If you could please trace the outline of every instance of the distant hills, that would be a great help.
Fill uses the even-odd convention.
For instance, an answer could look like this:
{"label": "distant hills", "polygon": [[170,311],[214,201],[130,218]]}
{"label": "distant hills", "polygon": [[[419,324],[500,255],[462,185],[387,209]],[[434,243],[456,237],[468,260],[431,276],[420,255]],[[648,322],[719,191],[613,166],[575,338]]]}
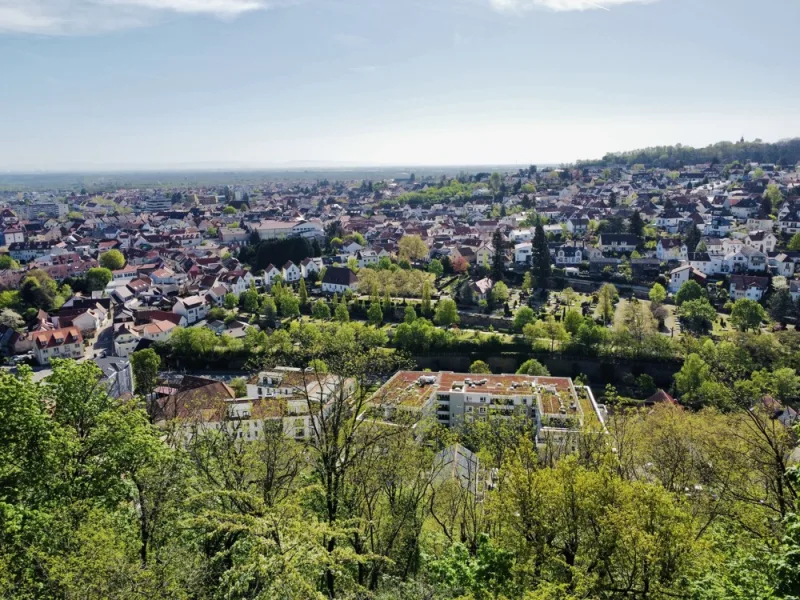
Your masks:
{"label": "distant hills", "polygon": [[578,161],[580,167],[592,166],[609,166],[623,164],[629,166],[640,164],[650,167],[655,167],[676,169],[686,165],[701,163],[719,163],[726,164],[738,161],[743,163],[747,161],[778,164],[786,166],[796,164],[800,161],[800,138],[794,138],[779,141],[775,143],[767,143],[757,140],[750,142],[742,140],[735,142],[721,142],[701,148],[680,145],[670,146],[659,146],[617,153],[609,153],[599,160]]}

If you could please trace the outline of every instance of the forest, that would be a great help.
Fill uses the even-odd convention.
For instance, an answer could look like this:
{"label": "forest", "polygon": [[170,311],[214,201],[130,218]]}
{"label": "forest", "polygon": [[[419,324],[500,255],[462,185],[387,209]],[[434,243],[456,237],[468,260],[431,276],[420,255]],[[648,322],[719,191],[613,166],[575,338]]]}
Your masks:
{"label": "forest", "polygon": [[[746,335],[729,346],[698,345],[678,383],[700,398],[728,387],[735,392],[730,402],[698,402],[695,410],[671,404],[635,409],[617,406],[604,428],[584,432],[574,453],[554,444],[536,445],[528,417],[496,418],[447,430],[423,418],[397,413],[386,420],[379,385],[396,370],[412,366],[402,353],[386,349],[370,327],[331,326],[297,333],[299,343],[270,344],[260,355],[259,369],[284,364],[304,367],[309,389],[324,376],[340,382],[324,412],[307,396],[313,424],[310,437],[302,443],[285,437],[279,420],[248,442],[241,441],[236,420],[229,428],[207,429],[189,419],[152,423],[143,399],[115,400],[106,393],[95,364],[56,360],[51,377],[36,383],[29,369],[0,373],[0,597],[11,599],[221,599],[328,598],[392,600],[455,599],[575,600],[580,599],[792,599],[800,594],[800,522],[797,517],[798,481],[794,465],[796,437],[790,422],[775,417],[774,405],[761,400],[766,391],[776,398],[796,396],[797,376],[758,371],[771,336]],[[701,388],[704,380],[715,382],[716,388]]]}
{"label": "forest", "polygon": [[639,164],[651,167],[674,169],[687,165],[706,163],[728,164],[737,161],[741,163],[748,161],[786,165],[792,165],[800,161],[800,137],[771,143],[766,143],[759,140],[748,142],[743,139],[737,142],[720,142],[701,148],[680,145],[652,147],[618,153],[608,153],[600,161],[578,161],[578,167],[596,166],[609,166],[623,164],[629,166]]}

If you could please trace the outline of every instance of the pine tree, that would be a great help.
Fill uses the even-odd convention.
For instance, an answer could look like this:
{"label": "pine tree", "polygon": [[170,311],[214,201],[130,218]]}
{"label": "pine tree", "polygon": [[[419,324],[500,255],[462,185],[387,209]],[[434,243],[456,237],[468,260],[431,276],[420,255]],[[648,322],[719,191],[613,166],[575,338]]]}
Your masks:
{"label": "pine tree", "polygon": [[301,306],[305,306],[308,301],[308,294],[306,286],[305,279],[301,278],[299,286],[299,299]]}
{"label": "pine tree", "polygon": [[701,240],[702,236],[699,230],[696,226],[692,225],[686,235],[685,243],[686,243],[689,253],[694,253],[697,247]]}
{"label": "pine tree", "polygon": [[426,317],[429,317],[431,314],[431,296],[430,283],[426,280],[423,285],[421,300],[421,314]]}
{"label": "pine tree", "polygon": [[541,221],[536,224],[532,246],[532,270],[538,286],[543,289],[547,287],[547,281],[551,273],[551,261],[547,239]]}
{"label": "pine tree", "polygon": [[629,232],[633,235],[637,237],[637,239],[641,240],[643,235],[644,224],[639,212],[634,212],[630,219]]}
{"label": "pine tree", "polygon": [[494,249],[494,253],[492,259],[492,277],[495,281],[499,281],[503,279],[505,256],[505,242],[499,229],[496,229],[492,237],[492,245]]}

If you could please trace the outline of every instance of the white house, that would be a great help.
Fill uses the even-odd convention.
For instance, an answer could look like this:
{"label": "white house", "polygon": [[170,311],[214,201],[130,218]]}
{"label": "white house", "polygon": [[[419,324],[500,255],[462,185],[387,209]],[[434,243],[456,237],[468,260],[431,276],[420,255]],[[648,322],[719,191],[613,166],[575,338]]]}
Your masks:
{"label": "white house", "polygon": [[303,278],[307,278],[313,273],[320,273],[320,265],[321,259],[307,258],[301,262],[300,267]]}
{"label": "white house", "polygon": [[765,277],[742,275],[732,275],[730,278],[730,284],[729,293],[732,300],[737,300],[745,298],[756,301],[760,301],[769,286],[769,279]]}
{"label": "white house", "polygon": [[302,273],[300,268],[291,261],[289,261],[282,267],[282,272],[283,280],[287,282],[294,282],[299,281],[302,277]]}
{"label": "white house", "polygon": [[271,286],[278,277],[282,277],[282,273],[278,268],[271,264],[266,267],[264,274],[264,282],[266,286]]}
{"label": "white house", "polygon": [[84,354],[83,345],[83,338],[78,328],[74,326],[62,329],[44,330],[31,333],[34,355],[39,365],[48,365],[52,358],[83,358]]}
{"label": "white house", "polygon": [[555,263],[559,265],[579,265],[583,260],[583,253],[581,248],[572,246],[561,246],[555,251],[554,256]]}
{"label": "white house", "polygon": [[514,260],[516,264],[530,264],[531,260],[532,252],[532,242],[526,242],[515,245],[514,252]]}
{"label": "white house", "polygon": [[363,268],[377,264],[379,260],[378,255],[375,251],[366,249],[356,252],[355,257],[358,263],[359,268]]}
{"label": "white house", "polygon": [[192,324],[205,318],[209,309],[208,301],[203,297],[199,296],[191,296],[184,298],[179,298],[171,311],[186,318],[188,324]]}
{"label": "white house", "polygon": [[778,241],[776,236],[772,232],[760,230],[750,231],[744,239],[745,244],[763,253],[769,253],[774,251]]}
{"label": "white house", "polygon": [[705,279],[705,274],[688,264],[675,268],[670,273],[670,280],[668,286],[669,293],[676,293],[684,283],[688,282],[691,279]]}
{"label": "white house", "polygon": [[688,247],[682,243],[680,239],[674,238],[661,238],[656,246],[656,257],[662,261],[669,261],[674,260],[685,261],[688,257]]}
{"label": "white house", "polygon": [[600,235],[599,244],[604,253],[607,252],[633,252],[636,248],[638,244],[638,240],[635,235],[627,234],[606,234],[604,233]]}
{"label": "white house", "polygon": [[326,269],[322,282],[322,291],[326,293],[342,293],[349,289],[353,291],[357,289],[358,278],[349,268],[343,267],[330,267]]}

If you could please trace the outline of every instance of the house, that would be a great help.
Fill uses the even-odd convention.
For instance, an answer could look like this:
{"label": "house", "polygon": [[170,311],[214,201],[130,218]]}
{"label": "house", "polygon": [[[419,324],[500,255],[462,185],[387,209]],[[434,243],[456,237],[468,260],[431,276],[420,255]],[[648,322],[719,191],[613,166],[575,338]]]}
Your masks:
{"label": "house", "polygon": [[373,250],[367,249],[363,249],[365,250],[360,250],[355,253],[355,257],[357,261],[359,268],[362,268],[375,265],[379,262],[379,258],[377,253]]}
{"label": "house", "polygon": [[519,265],[531,264],[532,248],[532,242],[524,242],[515,245],[514,250],[514,262]]}
{"label": "house", "polygon": [[766,254],[749,246],[742,246],[742,247],[725,255],[724,259],[723,272],[738,273],[750,271],[766,271],[768,259]]}
{"label": "house", "polygon": [[318,275],[320,271],[320,260],[312,258],[306,258],[301,262],[300,266],[302,277],[306,279],[310,277],[312,273],[316,273]]}
{"label": "house", "polygon": [[756,230],[754,231],[750,231],[744,239],[744,243],[748,246],[766,254],[773,252],[777,244],[777,237],[771,232],[760,230]]}
{"label": "house", "polygon": [[800,280],[793,280],[789,282],[789,289],[792,300],[796,302],[800,299]]}
{"label": "house", "polygon": [[199,296],[190,296],[185,298],[179,298],[172,309],[173,312],[186,318],[188,324],[192,324],[205,318],[209,308],[206,298]]}
{"label": "house", "polygon": [[555,250],[553,254],[554,260],[557,265],[578,265],[582,263],[584,257],[582,249],[578,247],[562,245]]}
{"label": "house", "polygon": [[298,281],[302,278],[302,273],[300,268],[291,261],[289,261],[282,267],[282,276],[284,281],[290,283]]}
{"label": "house", "polygon": [[10,245],[15,243],[20,244],[24,244],[25,240],[25,230],[21,227],[14,225],[8,227],[2,232],[5,245]]}
{"label": "house", "polygon": [[685,264],[672,270],[670,273],[670,280],[668,286],[669,293],[676,293],[682,285],[692,279],[697,281],[703,285],[705,284],[706,276],[705,274],[689,264]]}
{"label": "house", "polygon": [[468,281],[463,283],[459,295],[460,299],[466,303],[476,304],[482,301],[488,301],[489,297],[494,286],[494,282],[489,278],[484,278],[477,281]]}
{"label": "house", "polygon": [[690,266],[708,275],[716,275],[726,272],[724,258],[718,255],[711,255],[706,252],[699,252],[697,253],[689,253],[687,259]]}
{"label": "house", "polygon": [[103,373],[101,381],[106,387],[111,397],[115,398],[119,398],[126,395],[131,396],[134,392],[134,382],[131,362],[127,359],[115,357],[96,358],[95,362]]}
{"label": "house", "polygon": [[84,357],[83,338],[77,327],[72,326],[67,328],[38,331],[32,334],[34,356],[39,365],[48,365],[52,358],[71,358],[75,359]]}
{"label": "house", "polygon": [[338,293],[342,293],[348,290],[354,291],[357,289],[358,279],[355,273],[346,267],[330,267],[326,269],[322,282],[322,291],[329,294]]}
{"label": "house", "polygon": [[688,247],[678,238],[661,238],[656,245],[656,256],[659,260],[667,262],[676,260],[683,261],[687,260],[688,256]]}
{"label": "house", "polygon": [[625,253],[633,252],[636,248],[638,244],[638,238],[630,234],[606,234],[604,233],[600,235],[600,247],[604,253],[608,252]]}
{"label": "house", "polygon": [[582,217],[573,217],[568,219],[566,223],[566,228],[568,232],[574,235],[580,235],[584,234],[588,231],[589,223],[589,219]]}
{"label": "house", "polygon": [[490,244],[482,244],[476,251],[476,264],[486,268],[491,268],[495,252],[494,247]]}
{"label": "house", "polygon": [[273,265],[270,264],[265,268],[263,278],[266,286],[271,286],[275,282],[276,278],[282,278],[282,272]]}
{"label": "house", "polygon": [[729,295],[733,301],[745,298],[756,301],[760,301],[769,286],[769,279],[764,277],[745,275],[731,275],[730,280]]}
{"label": "house", "polygon": [[25,242],[16,242],[9,244],[9,255],[15,260],[22,262],[26,262],[40,258],[52,254],[57,244],[55,241],[27,241]]}
{"label": "house", "polygon": [[753,198],[746,198],[731,206],[730,211],[733,216],[739,219],[744,220],[756,216],[760,210],[760,203]]}
{"label": "house", "polygon": [[775,274],[785,277],[791,277],[794,275],[796,268],[796,263],[790,256],[785,253],[774,253],[769,256],[768,262],[770,267]]}

